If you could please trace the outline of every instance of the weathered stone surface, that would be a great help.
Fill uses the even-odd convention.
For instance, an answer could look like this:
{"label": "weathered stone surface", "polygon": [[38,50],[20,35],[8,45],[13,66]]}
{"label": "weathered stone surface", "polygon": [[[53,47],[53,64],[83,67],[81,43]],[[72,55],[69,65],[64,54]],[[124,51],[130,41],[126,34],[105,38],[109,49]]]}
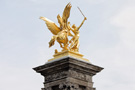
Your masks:
{"label": "weathered stone surface", "polygon": [[45,81],[44,84],[45,88],[42,90],[96,90],[93,87],[92,76],[93,76],[97,73],[101,71],[103,68],[100,67],[87,62],[82,61],[69,57],[65,58],[60,60],[58,60],[51,62],[49,62],[43,65],[33,68],[36,72],[40,73],[41,75],[45,77]]}

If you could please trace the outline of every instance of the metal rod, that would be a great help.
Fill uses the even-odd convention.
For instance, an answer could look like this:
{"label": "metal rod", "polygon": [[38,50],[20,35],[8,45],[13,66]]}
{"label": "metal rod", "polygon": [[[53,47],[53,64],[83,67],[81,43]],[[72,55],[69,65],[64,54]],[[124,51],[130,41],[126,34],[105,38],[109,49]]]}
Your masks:
{"label": "metal rod", "polygon": [[83,16],[85,17],[80,8],[78,7],[77,7]]}

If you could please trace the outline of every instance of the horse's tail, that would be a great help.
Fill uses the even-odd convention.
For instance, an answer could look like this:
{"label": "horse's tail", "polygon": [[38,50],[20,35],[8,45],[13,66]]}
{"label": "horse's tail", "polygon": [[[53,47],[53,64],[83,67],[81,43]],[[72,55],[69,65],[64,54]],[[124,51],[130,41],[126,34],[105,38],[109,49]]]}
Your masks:
{"label": "horse's tail", "polygon": [[52,37],[49,43],[49,47],[53,46],[55,43],[55,42],[57,35],[56,35]]}

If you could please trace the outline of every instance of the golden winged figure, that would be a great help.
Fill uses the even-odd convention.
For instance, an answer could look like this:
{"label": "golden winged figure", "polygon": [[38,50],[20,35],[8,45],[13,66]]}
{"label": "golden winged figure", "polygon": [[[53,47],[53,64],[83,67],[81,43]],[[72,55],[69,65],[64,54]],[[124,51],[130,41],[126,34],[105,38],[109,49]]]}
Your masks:
{"label": "golden winged figure", "polygon": [[[70,15],[71,6],[72,7],[70,3],[68,3],[65,8],[63,12],[62,18],[58,13],[57,17],[59,25],[58,27],[53,21],[52,21],[44,17],[40,17],[41,20],[42,18],[43,22],[44,20],[48,28],[51,32],[53,35],[49,43],[49,47],[53,46],[55,43],[56,40],[60,45],[60,46],[64,52],[65,49],[66,50],[73,50],[74,48],[78,48],[77,44],[75,43],[80,43],[75,40],[80,38],[76,38],[74,37],[78,36],[75,31],[76,31],[80,30],[78,28],[76,29],[75,30],[73,26],[71,29],[70,24],[70,22],[68,22],[68,19]],[[72,36],[72,40],[71,38],[70,42],[69,44],[68,36]],[[73,36],[72,33],[69,31],[71,31],[75,34]],[[79,28],[82,26],[81,24]],[[69,45],[70,43],[70,47]],[[57,52],[56,50],[55,52]]]}

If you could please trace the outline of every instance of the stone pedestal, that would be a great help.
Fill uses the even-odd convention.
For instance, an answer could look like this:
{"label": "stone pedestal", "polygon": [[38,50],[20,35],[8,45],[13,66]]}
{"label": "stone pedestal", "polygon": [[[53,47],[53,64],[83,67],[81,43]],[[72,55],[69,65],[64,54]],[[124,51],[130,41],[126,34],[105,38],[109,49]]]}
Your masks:
{"label": "stone pedestal", "polygon": [[102,68],[98,66],[96,66],[88,62],[82,61],[72,57],[66,57],[64,58],[63,58],[51,61],[43,65],[33,68],[36,72],[40,73],[45,78],[44,83],[44,88],[41,89],[44,90],[95,90],[95,88],[93,88],[93,86],[92,77],[102,70],[104,68]]}

